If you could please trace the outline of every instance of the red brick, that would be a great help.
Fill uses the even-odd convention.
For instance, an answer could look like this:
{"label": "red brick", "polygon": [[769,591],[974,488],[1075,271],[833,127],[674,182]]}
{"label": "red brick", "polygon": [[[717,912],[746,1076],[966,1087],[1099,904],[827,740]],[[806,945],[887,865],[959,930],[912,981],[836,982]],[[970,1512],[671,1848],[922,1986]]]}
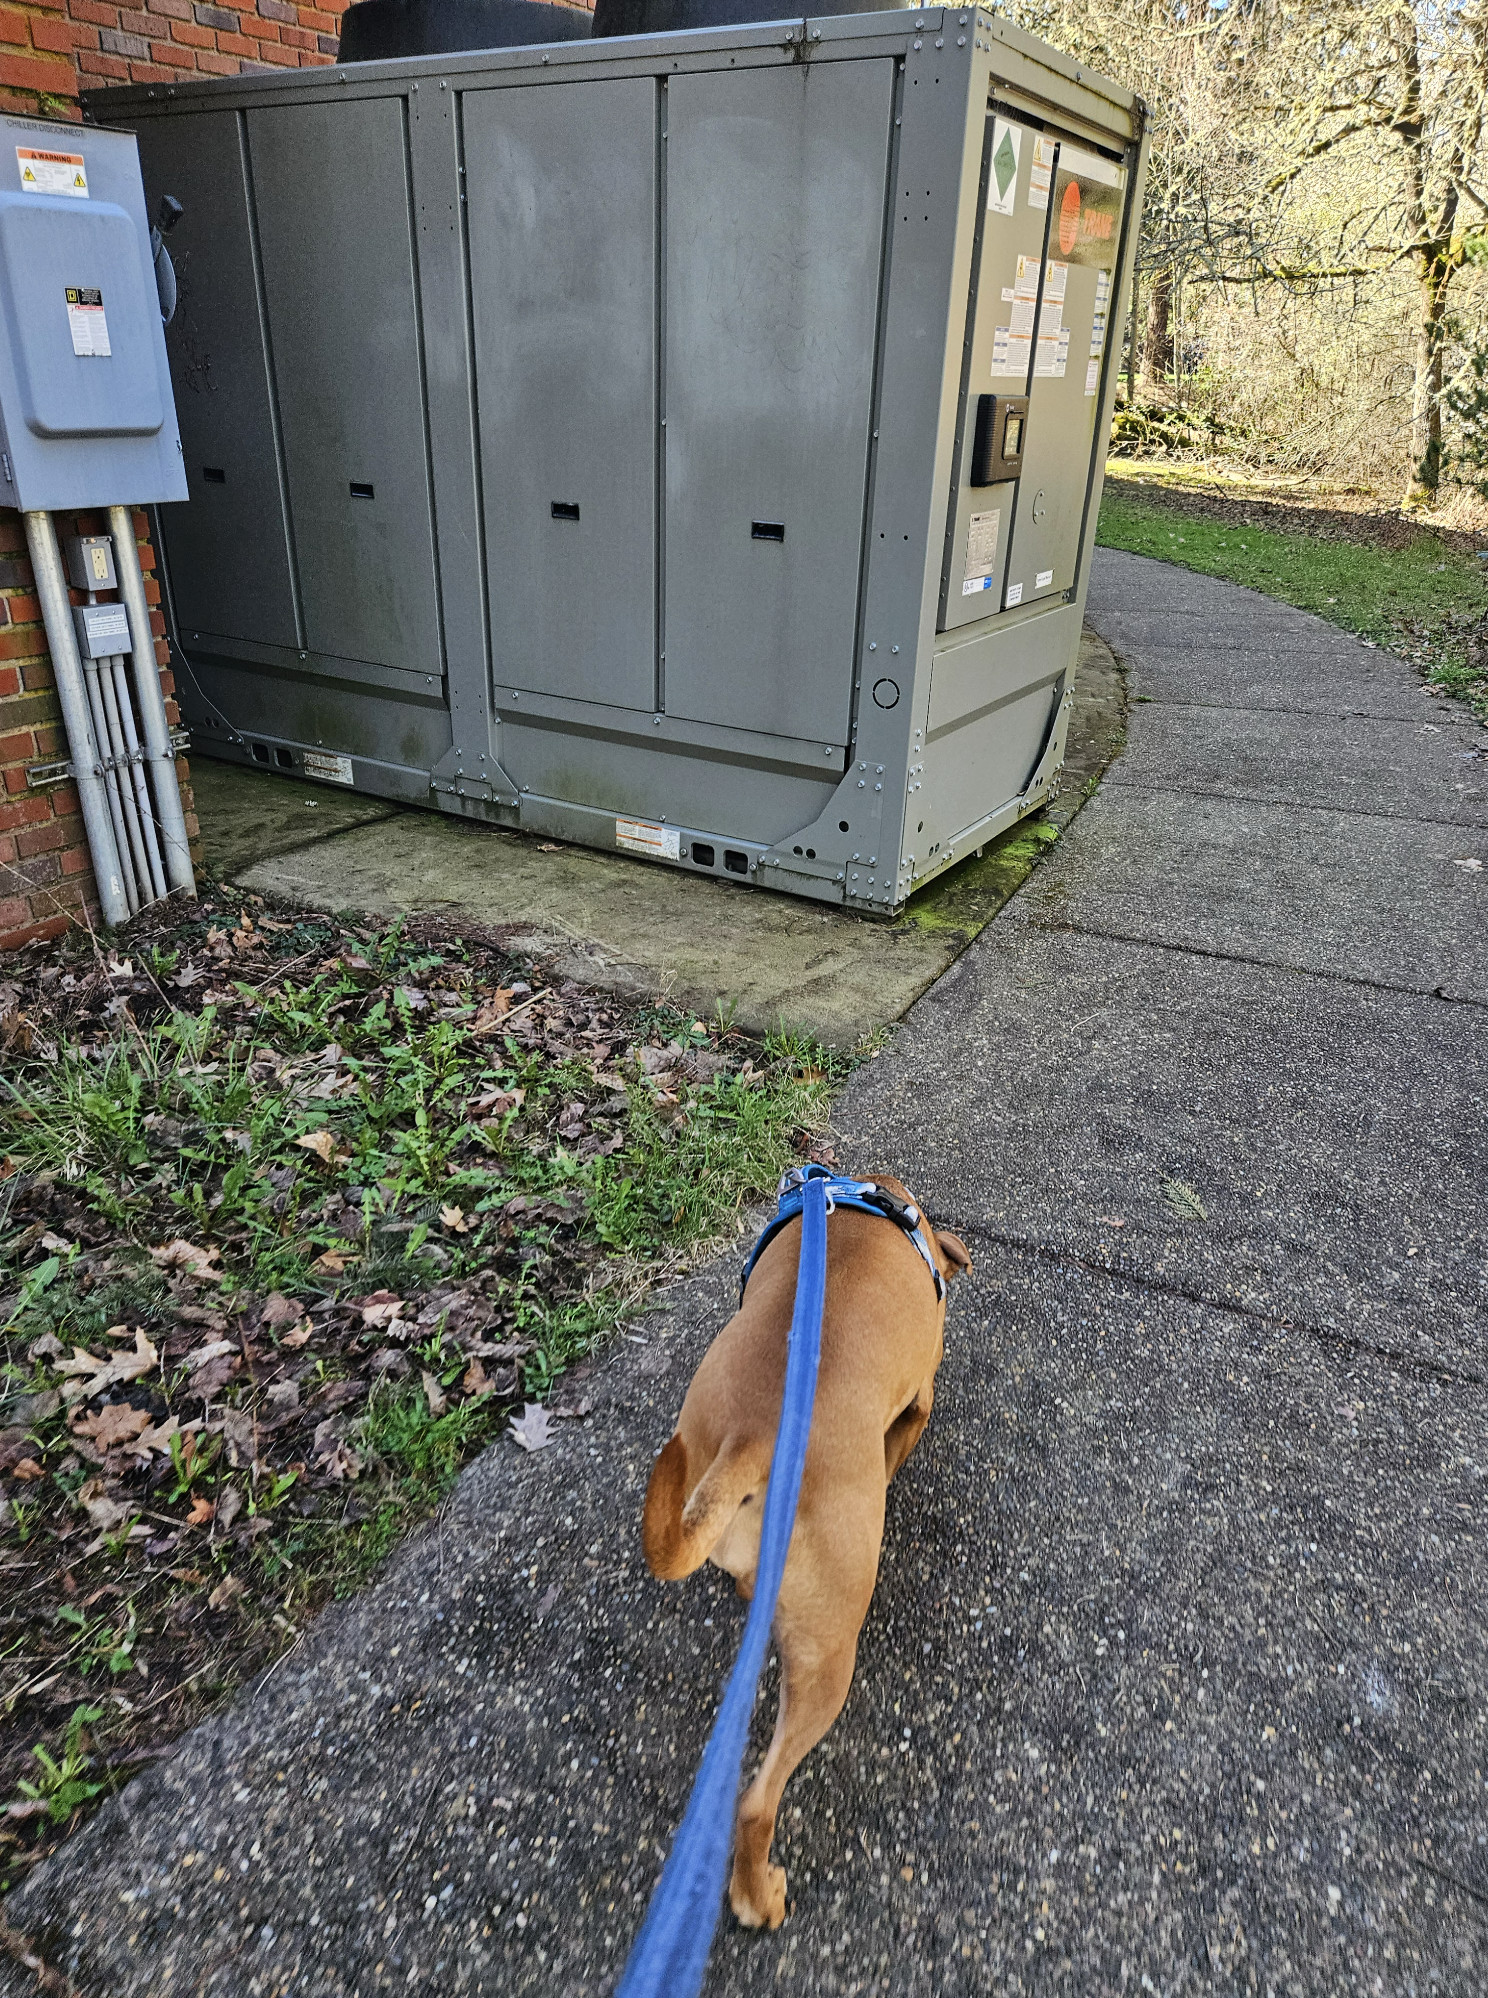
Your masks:
{"label": "red brick", "polygon": [[[38,793],[31,793],[0,805],[0,831],[15,830],[42,822],[52,816],[50,803],[46,797]],[[22,772],[21,781],[24,787],[25,780]]]}
{"label": "red brick", "polygon": [[14,860],[16,853],[15,837],[11,834],[0,835],[0,867]]}
{"label": "red brick", "polygon": [[53,820],[47,823],[21,832],[16,839],[17,852],[23,860],[54,851],[69,844],[69,828]]}
{"label": "red brick", "polygon": [[154,63],[132,62],[130,66],[130,80],[136,83],[174,83],[178,77],[178,71],[163,68]]}
{"label": "red brick", "polygon": [[78,797],[75,786],[71,782],[53,787],[51,791],[53,814],[55,818],[64,820],[78,817],[79,813]]}
{"label": "red brick", "polygon": [[333,33],[337,31],[337,19],[335,15],[304,6],[297,8],[300,25],[313,30]]}
{"label": "red brick", "polygon": [[40,624],[42,617],[41,607],[37,598],[28,594],[13,594],[8,599],[10,622],[17,625],[30,624]]}
{"label": "red brick", "polygon": [[95,48],[98,43],[97,28],[71,21],[50,21],[38,19],[32,23],[33,39],[36,48],[69,55],[76,49]]}
{"label": "red brick", "polygon": [[20,89],[70,95],[76,90],[75,75],[70,64],[11,54],[0,53],[0,82]]}
{"label": "red brick", "polygon": [[25,547],[25,536],[17,515],[11,510],[0,515],[0,549],[15,551]]}
{"label": "red brick", "polygon": [[13,697],[19,693],[21,684],[19,671],[14,667],[2,667],[0,671],[0,699]]}
{"label": "red brick", "polygon": [[195,53],[172,43],[151,43],[151,54],[156,64],[168,67],[174,70],[185,69],[195,70]]}
{"label": "red brick", "polygon": [[119,15],[119,6],[101,4],[101,0],[71,0],[70,13],[75,20],[84,21],[100,27],[114,27],[118,25]]}
{"label": "red brick", "polygon": [[24,49],[30,44],[30,21],[27,15],[17,9],[9,7],[0,7],[0,42]]}
{"label": "red brick", "polygon": [[63,856],[61,865],[64,878],[76,876],[91,870],[91,863],[86,845],[81,842],[73,846]]}
{"label": "red brick", "polygon": [[245,15],[241,21],[241,31],[262,46],[277,44],[280,31],[277,23],[261,20]]}
{"label": "red brick", "polygon": [[143,0],[149,11],[157,16],[163,16],[178,20],[192,20],[194,16],[189,0]]}
{"label": "red brick", "polygon": [[84,79],[98,78],[106,82],[121,82],[129,80],[129,64],[121,58],[95,53],[87,53],[80,58],[79,67],[80,74]]}
{"label": "red brick", "polygon": [[19,763],[33,757],[36,753],[33,732],[28,728],[0,736],[0,766]]}
{"label": "red brick", "polygon": [[173,22],[171,30],[172,37],[176,42],[198,49],[215,49],[215,35],[213,31],[201,27],[191,20],[182,21],[178,20]]}
{"label": "red brick", "polygon": [[12,895],[0,901],[0,946],[15,947],[23,940],[18,933],[22,926],[30,921],[29,903],[25,900]]}
{"label": "red brick", "polygon": [[64,914],[50,917],[42,921],[32,921],[12,930],[5,922],[4,911],[8,905],[0,905],[0,946],[18,949],[29,943],[50,940],[60,935],[72,926],[71,919]]}
{"label": "red brick", "polygon": [[238,33],[218,32],[217,45],[220,52],[238,58],[255,56],[258,44]]}
{"label": "red brick", "polygon": [[198,70],[213,75],[234,75],[238,73],[238,63],[234,58],[220,54],[214,50],[199,50],[197,58]]}

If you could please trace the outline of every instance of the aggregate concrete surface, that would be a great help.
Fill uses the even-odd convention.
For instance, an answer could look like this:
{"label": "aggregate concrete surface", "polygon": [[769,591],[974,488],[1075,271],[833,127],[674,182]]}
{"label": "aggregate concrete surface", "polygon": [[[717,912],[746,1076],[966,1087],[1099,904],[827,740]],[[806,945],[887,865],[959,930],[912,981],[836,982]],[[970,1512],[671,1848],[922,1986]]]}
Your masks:
{"label": "aggregate concrete surface", "polygon": [[[1485,1298],[1482,938],[1486,834],[1458,824],[1436,859],[1440,786],[1483,735],[1381,655],[1355,647],[1359,700],[1348,706],[1349,645],[1305,615],[1129,555],[1099,555],[1091,616],[1125,658],[1136,690],[1130,763],[844,1094],[836,1146],[849,1166],[893,1165],[973,1249],[976,1272],[956,1285],[934,1419],[891,1494],[883,1566],[846,1712],[788,1788],[776,1855],[788,1869],[790,1916],[775,1937],[719,1927],[709,1993],[1479,1993],[1488,1959]],[[719,1573],[656,1584],[638,1556],[639,1498],[693,1367],[732,1304],[736,1255],[677,1284],[595,1373],[592,1413],[534,1458],[502,1443],[469,1467],[438,1524],[401,1548],[375,1587],[323,1617],[257,1688],[133,1784],[11,1898],[9,1918],[80,1991],[95,1995],[609,1992],[682,1807],[744,1613]],[[1297,698],[1315,667],[1328,683],[1309,743],[1339,764],[1385,754],[1398,775],[1386,815],[1329,806],[1301,825],[1283,769],[1266,810],[1178,789],[1249,704],[1260,717]],[[1199,705],[1182,632],[1210,620],[1238,650],[1252,621],[1263,643]],[[1115,935],[1098,877],[1114,867],[1143,934]],[[1211,829],[1247,813],[1228,894]],[[1394,741],[1343,727],[1372,689]],[[1138,611],[1154,643],[1116,629]]]}

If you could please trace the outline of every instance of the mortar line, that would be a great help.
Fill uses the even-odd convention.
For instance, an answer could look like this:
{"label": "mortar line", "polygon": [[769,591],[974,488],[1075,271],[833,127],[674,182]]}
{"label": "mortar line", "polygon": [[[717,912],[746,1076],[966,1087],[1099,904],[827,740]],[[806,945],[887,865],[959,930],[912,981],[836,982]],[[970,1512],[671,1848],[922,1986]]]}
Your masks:
{"label": "mortar line", "polygon": [[1088,1255],[986,1227],[974,1221],[950,1221],[955,1233],[980,1241],[1133,1286],[1150,1292],[1249,1320],[1275,1330],[1296,1333],[1346,1354],[1379,1358],[1396,1370],[1455,1385],[1488,1386],[1488,1376],[1457,1369],[1348,1335],[1204,1292],[1198,1288],[1161,1279],[1128,1266],[1104,1262]]}
{"label": "mortar line", "polygon": [[1053,923],[1030,923],[1039,933],[1080,935],[1135,947],[1166,951],[1326,982],[1452,1005],[1488,1008],[1488,1000],[1471,995],[1450,995],[1438,987],[1430,991],[1355,974],[1319,970],[1275,960],[1253,957],[1205,946],[1105,930],[1072,921]]}

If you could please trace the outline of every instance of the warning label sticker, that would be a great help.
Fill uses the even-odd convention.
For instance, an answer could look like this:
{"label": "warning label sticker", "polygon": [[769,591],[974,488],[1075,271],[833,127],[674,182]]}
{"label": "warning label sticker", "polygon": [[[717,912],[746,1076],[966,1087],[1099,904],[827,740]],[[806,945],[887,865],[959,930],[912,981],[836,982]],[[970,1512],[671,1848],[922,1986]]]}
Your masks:
{"label": "warning label sticker", "polygon": [[990,376],[1015,376],[1021,380],[1027,377],[1032,341],[1031,331],[1015,332],[1008,326],[994,328],[992,360]]}
{"label": "warning label sticker", "polygon": [[306,750],[303,759],[303,770],[306,777],[348,786],[353,784],[353,770],[351,758],[346,755]]}
{"label": "warning label sticker", "polygon": [[617,817],[615,824],[617,845],[624,849],[641,853],[650,857],[677,860],[680,855],[680,834],[678,828]]}
{"label": "warning label sticker", "polygon": [[101,289],[68,286],[65,290],[68,318],[74,356],[81,357],[108,357],[112,354]]}
{"label": "warning label sticker", "polygon": [[1041,211],[1047,209],[1052,187],[1052,176],[1057,147],[1055,140],[1039,135],[1035,140],[1028,198],[1028,205]]}
{"label": "warning label sticker", "polygon": [[962,594],[968,596],[993,588],[993,570],[996,564],[1000,522],[1000,509],[970,515]]}
{"label": "warning label sticker", "polygon": [[987,210],[1006,216],[1013,213],[1022,130],[995,118],[988,187]]}
{"label": "warning label sticker", "polygon": [[1023,584],[1019,582],[1008,587],[1005,597],[1005,607],[1013,607],[1021,603],[1023,595]]}
{"label": "warning label sticker", "polygon": [[57,195],[85,198],[89,197],[84,156],[76,154],[17,147],[16,153],[22,190],[27,193]]}

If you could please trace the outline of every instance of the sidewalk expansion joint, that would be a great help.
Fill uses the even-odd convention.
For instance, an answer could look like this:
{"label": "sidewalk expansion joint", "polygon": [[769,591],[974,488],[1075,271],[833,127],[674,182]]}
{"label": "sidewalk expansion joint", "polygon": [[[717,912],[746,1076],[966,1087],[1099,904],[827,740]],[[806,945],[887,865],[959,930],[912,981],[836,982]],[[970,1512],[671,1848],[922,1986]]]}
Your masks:
{"label": "sidewalk expansion joint", "polygon": [[1146,948],[1227,963],[1394,995],[1474,1007],[1488,1007],[1488,999],[1468,994],[1451,993],[1441,986],[1430,990],[1356,974],[1324,970],[1293,964],[1282,960],[1260,958],[1195,944],[1105,930],[1074,922],[1041,922],[1034,919],[1030,925],[1042,933],[1078,935],[1138,948]]}
{"label": "sidewalk expansion joint", "polygon": [[1169,795],[1239,804],[1252,804],[1295,812],[1310,812],[1323,816],[1342,816],[1404,824],[1440,827],[1467,833],[1488,830],[1488,820],[1450,820],[1425,815],[1383,811],[1341,804],[1317,804],[1289,797],[1240,791],[1226,792],[1166,783],[1155,783],[1119,775],[1108,775],[1105,781],[1113,788],[1126,788],[1154,795]]}
{"label": "sidewalk expansion joint", "polygon": [[1381,1360],[1396,1371],[1450,1385],[1488,1386],[1488,1375],[1457,1368],[1321,1326],[1272,1313],[1225,1296],[1156,1276],[1121,1260],[1111,1261],[939,1214],[937,1224],[950,1227],[961,1237],[1139,1288],[1153,1294],[1232,1315],[1276,1331],[1298,1334],[1348,1357],[1366,1357]]}

